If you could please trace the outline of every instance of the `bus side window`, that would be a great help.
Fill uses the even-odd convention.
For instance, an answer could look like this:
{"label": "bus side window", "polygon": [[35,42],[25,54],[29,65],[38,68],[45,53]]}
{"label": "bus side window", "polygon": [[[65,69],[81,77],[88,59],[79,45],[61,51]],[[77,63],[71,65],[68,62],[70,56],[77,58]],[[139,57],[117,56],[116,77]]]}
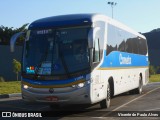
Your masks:
{"label": "bus side window", "polygon": [[93,62],[99,62],[100,60],[100,50],[99,43],[99,39],[96,39],[94,43],[93,57]]}

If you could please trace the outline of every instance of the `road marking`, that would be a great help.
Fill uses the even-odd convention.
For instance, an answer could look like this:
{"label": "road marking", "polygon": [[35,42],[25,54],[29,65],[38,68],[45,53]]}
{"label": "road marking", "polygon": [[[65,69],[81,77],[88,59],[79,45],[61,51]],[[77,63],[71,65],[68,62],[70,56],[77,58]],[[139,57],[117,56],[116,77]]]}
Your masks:
{"label": "road marking", "polygon": [[144,110],[147,111],[151,111],[160,110],[160,108],[156,108],[154,109]]}
{"label": "road marking", "polygon": [[104,119],[104,117],[92,117],[90,118],[97,119]]}
{"label": "road marking", "polygon": [[145,94],[138,97],[120,106],[114,109],[110,112],[103,115],[100,117],[104,117],[110,114],[114,111],[116,111],[125,106],[143,97],[153,92],[154,91],[158,90],[159,88],[160,90],[160,87],[158,87],[146,93]]}

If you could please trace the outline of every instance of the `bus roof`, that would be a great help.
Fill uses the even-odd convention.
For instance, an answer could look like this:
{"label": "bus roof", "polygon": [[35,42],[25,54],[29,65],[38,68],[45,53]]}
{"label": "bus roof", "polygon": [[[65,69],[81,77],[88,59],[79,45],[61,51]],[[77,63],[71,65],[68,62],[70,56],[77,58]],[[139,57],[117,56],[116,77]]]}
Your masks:
{"label": "bus roof", "polygon": [[29,29],[43,28],[54,27],[66,26],[70,26],[90,24],[92,23],[92,17],[96,14],[72,14],[70,15],[63,15],[50,17],[44,18],[37,20],[30,24]]}
{"label": "bus roof", "polygon": [[93,22],[98,21],[104,21],[115,26],[132,33],[140,37],[145,38],[145,37],[132,29],[125,25],[111,18],[109,18],[109,17],[102,14],[95,14],[91,13],[93,14],[76,14],[62,15],[49,17],[40,19],[35,21],[31,23],[28,29],[41,29],[55,27],[55,28],[58,27],[75,26],[80,25],[91,25]]}

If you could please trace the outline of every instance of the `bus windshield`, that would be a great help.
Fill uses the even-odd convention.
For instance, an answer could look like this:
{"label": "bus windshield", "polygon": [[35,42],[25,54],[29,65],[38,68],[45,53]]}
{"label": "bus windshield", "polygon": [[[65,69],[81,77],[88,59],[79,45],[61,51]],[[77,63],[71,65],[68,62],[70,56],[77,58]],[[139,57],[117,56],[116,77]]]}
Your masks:
{"label": "bus windshield", "polygon": [[49,75],[67,75],[73,73],[79,72],[90,68],[90,58],[88,46],[88,34],[90,27],[75,27],[73,28],[66,28],[54,29],[34,30],[29,30],[27,34],[24,52],[23,59],[23,72],[27,74]]}

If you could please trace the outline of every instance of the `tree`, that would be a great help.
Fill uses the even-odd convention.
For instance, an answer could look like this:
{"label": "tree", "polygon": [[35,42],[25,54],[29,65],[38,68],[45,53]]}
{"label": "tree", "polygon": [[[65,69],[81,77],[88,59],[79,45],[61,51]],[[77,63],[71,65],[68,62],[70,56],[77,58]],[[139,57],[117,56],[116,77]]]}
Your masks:
{"label": "tree", "polygon": [[30,24],[28,23],[27,23],[23,25],[19,28],[14,31],[19,32],[23,32],[21,31],[26,32],[27,31],[26,27]]}
{"label": "tree", "polygon": [[13,71],[17,76],[17,82],[18,80],[18,75],[21,70],[21,63],[15,59],[13,59]]}
{"label": "tree", "polygon": [[[3,45],[9,45],[10,41],[10,39],[12,36],[13,35],[16,33],[24,31],[22,32],[26,32],[27,31],[26,27],[28,26],[28,23],[23,25],[19,28],[13,29],[13,27],[8,28],[10,27],[4,27],[2,24],[0,27],[0,44]],[[18,45],[22,45],[23,43],[24,38],[22,37],[18,39],[16,43]]]}
{"label": "tree", "polygon": [[150,65],[149,68],[149,73],[152,75],[157,74],[159,72],[160,68],[160,66],[156,66]]}

